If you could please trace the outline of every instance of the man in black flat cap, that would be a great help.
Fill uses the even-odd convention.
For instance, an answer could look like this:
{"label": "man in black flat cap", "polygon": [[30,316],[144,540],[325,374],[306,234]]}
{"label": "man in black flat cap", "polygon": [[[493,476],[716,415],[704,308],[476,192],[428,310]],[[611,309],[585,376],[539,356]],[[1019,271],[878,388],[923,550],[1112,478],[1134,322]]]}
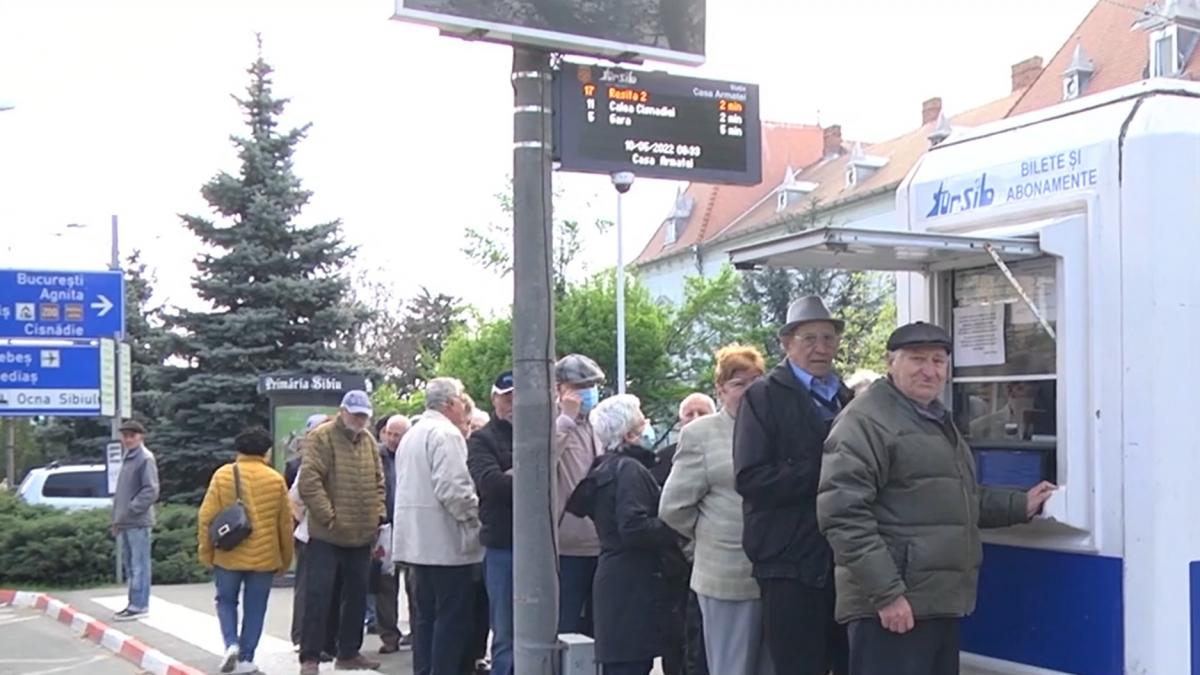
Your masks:
{"label": "man in black flat cap", "polygon": [[982,550],[979,529],[1025,523],[1039,512],[1056,487],[1046,481],[1026,492],[978,486],[972,453],[939,399],[948,381],[951,337],[939,326],[920,322],[899,327],[887,342],[888,377],[880,379],[845,408],[826,441],[816,508],[820,527],[832,547],[837,565],[837,620],[849,624],[850,675],[957,675],[959,671],[959,619],[973,612]]}
{"label": "man in black flat cap", "polygon": [[129,584],[128,605],[113,616],[116,621],[131,621],[148,615],[151,590],[151,532],[155,523],[154,505],[159,496],[160,488],[155,456],[143,445],[146,430],[142,424],[134,420],[126,420],[119,426],[120,440],[124,453],[115,492],[113,496],[111,518],[111,532],[118,540]]}
{"label": "man in black flat cap", "polygon": [[846,675],[848,649],[845,628],[834,621],[833,554],[817,527],[816,500],[823,445],[835,417],[853,396],[833,370],[845,323],[832,316],[820,298],[808,295],[790,304],[786,323],[777,334],[787,357],[771,372],[746,388],[734,427],[733,456],[736,489],[743,501],[743,548],[752,565],[752,572],[761,590],[763,630],[776,675]]}

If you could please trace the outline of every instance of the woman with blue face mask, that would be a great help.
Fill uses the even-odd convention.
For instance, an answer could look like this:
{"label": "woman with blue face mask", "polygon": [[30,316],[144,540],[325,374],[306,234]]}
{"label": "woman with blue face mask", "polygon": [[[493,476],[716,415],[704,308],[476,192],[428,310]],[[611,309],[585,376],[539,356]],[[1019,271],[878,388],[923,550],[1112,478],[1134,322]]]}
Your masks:
{"label": "woman with blue face mask", "polygon": [[575,633],[591,635],[591,607],[592,585],[600,549],[594,525],[591,521],[565,512],[567,498],[584,478],[593,462],[604,451],[597,439],[587,415],[599,404],[600,386],[604,381],[604,373],[592,359],[580,354],[569,354],[557,362],[555,369],[556,387],[560,415],[556,421],[556,436],[552,452],[556,489],[555,515],[559,520],[559,571],[560,598],[559,633]]}
{"label": "woman with blue face mask", "polygon": [[650,470],[657,458],[647,446],[653,445],[654,433],[641,411],[639,399],[631,395],[618,395],[601,401],[590,414],[590,421],[607,453],[598,458],[567,504],[569,512],[592,519],[598,532],[601,551],[593,589],[596,661],[602,664],[604,675],[649,675],[654,659],[664,653],[666,646],[677,643],[683,623],[682,608],[674,599],[678,594],[671,584],[686,585],[686,565],[678,536],[657,517],[660,489]]}

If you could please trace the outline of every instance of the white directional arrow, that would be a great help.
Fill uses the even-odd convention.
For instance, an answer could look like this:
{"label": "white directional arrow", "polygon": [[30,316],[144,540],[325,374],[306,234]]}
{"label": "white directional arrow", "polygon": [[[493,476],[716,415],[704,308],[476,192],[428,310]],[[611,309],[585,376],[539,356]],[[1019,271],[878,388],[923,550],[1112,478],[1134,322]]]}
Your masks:
{"label": "white directional arrow", "polygon": [[98,294],[96,302],[91,303],[91,308],[98,310],[98,316],[103,317],[115,306],[104,294]]}

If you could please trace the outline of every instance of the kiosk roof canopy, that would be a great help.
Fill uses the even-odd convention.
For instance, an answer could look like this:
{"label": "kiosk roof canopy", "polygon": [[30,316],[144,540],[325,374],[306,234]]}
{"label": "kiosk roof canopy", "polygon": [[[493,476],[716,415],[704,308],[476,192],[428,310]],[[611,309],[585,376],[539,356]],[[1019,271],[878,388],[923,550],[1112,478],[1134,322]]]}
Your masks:
{"label": "kiosk roof canopy", "polygon": [[925,272],[988,265],[992,263],[989,246],[1005,260],[1016,260],[1040,256],[1041,251],[1036,238],[1011,237],[999,238],[833,227],[822,227],[731,250],[730,260],[739,270],[766,267],[822,268],[861,271],[902,271]]}

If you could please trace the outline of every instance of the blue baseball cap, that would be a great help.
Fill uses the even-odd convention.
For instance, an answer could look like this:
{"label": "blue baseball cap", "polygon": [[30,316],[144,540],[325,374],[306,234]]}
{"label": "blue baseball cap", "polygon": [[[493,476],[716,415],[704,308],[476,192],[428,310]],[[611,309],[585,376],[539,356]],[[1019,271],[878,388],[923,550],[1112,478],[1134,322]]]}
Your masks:
{"label": "blue baseball cap", "polygon": [[329,416],[321,413],[317,413],[309,416],[305,423],[305,431],[310,432],[322,423],[329,418]]}
{"label": "blue baseball cap", "polygon": [[342,408],[353,414],[360,414],[373,415],[373,410],[368,395],[363,390],[351,390],[346,393],[343,398],[341,404]]}
{"label": "blue baseball cap", "polygon": [[492,389],[492,394],[505,394],[513,391],[515,385],[512,371],[505,371],[498,376],[494,382]]}

